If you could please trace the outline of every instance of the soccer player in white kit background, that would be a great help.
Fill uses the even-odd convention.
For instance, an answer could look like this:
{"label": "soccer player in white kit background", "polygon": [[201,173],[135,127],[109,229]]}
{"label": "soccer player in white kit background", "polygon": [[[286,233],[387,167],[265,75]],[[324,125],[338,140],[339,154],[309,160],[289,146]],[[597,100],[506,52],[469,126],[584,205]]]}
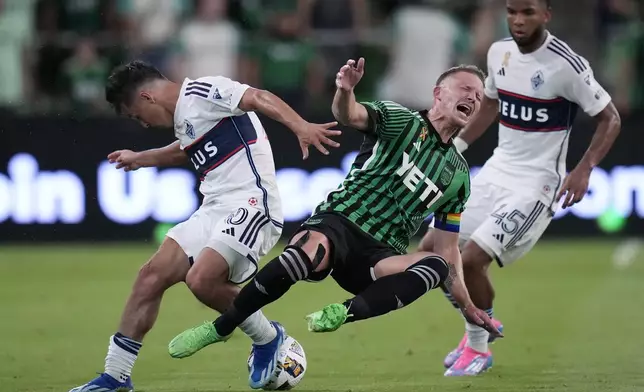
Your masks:
{"label": "soccer player in white kit background", "polygon": [[[254,110],[286,125],[299,138],[304,160],[308,155],[308,145],[313,145],[324,154],[329,154],[324,145],[335,147],[340,145],[327,137],[339,135],[341,131],[329,130],[338,123],[316,124],[308,123],[279,98],[267,91],[256,89],[221,76],[211,76],[175,83],[166,79],[156,68],[142,62],[135,61],[115,69],[106,84],[106,99],[117,112],[138,121],[145,127],[173,127],[177,141],[163,148],[137,152],[126,150],[115,151],[108,156],[109,161],[128,172],[143,167],[178,165],[190,161],[201,178],[200,191],[204,197],[202,205],[189,219],[172,228],[158,250],[140,270],[124,310],[117,334],[111,336],[103,374],[85,384],[75,388],[69,392],[128,392],[133,390],[130,375],[144,338],[156,321],[163,292],[183,280],[198,300],[215,310],[224,313],[239,292],[238,285],[252,278],[258,269],[258,260],[276,244],[282,232],[283,220],[272,152],[267,135]],[[282,327],[258,311],[243,322],[239,328],[253,340],[255,359],[248,379],[251,387],[260,388],[267,383],[276,366],[276,356],[284,336]]]}
{"label": "soccer player in white kit background", "polygon": [[[512,37],[492,44],[487,55],[488,74],[485,85],[485,94],[480,111],[455,139],[454,143],[462,153],[487,130],[499,115],[499,139],[497,148],[472,181],[470,197],[462,214],[460,239],[465,281],[474,304],[492,317],[494,290],[487,271],[494,258],[501,267],[511,264],[527,253],[539,239],[551,221],[560,199],[564,199],[562,207],[567,208],[580,201],[587,191],[590,174],[608,152],[620,131],[620,117],[608,94],[595,80],[589,63],[562,41],[547,31],[545,27],[551,17],[550,0],[507,0],[507,21]],[[492,356],[488,347],[489,333],[482,328],[466,322],[466,333],[457,347],[445,357],[446,376],[476,375],[492,367]],[[597,120],[598,126],[587,151],[574,169],[566,175],[566,156],[572,123],[579,108]],[[433,236],[431,228],[421,242],[420,250],[431,251],[433,247]],[[503,326],[498,320],[494,320],[497,327],[502,330]],[[445,296],[458,308],[448,292]]]}

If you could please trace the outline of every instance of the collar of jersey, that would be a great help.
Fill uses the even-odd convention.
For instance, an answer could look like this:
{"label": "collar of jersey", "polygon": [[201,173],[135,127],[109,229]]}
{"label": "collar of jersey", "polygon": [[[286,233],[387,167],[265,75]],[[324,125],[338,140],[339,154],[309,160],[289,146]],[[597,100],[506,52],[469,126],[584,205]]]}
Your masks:
{"label": "collar of jersey", "polygon": [[436,130],[427,116],[428,114],[428,110],[423,110],[419,112],[419,113],[426,124],[428,129],[428,133],[435,135],[437,142],[438,146],[444,149],[448,149],[453,143],[452,144],[452,139],[447,143],[443,142],[441,137],[437,130]]}
{"label": "collar of jersey", "polygon": [[183,119],[181,117],[181,112],[179,102],[184,95],[186,87],[186,85],[190,80],[190,79],[186,77],[183,82],[180,89],[179,98],[178,98],[174,113],[173,119],[176,127],[181,127],[183,123]]}
{"label": "collar of jersey", "polygon": [[535,56],[541,52],[547,49],[547,47],[553,36],[547,29],[546,32],[546,38],[541,46],[532,52],[528,53],[522,53],[514,41],[511,42],[515,45],[517,54],[518,60],[523,62],[532,61]]}

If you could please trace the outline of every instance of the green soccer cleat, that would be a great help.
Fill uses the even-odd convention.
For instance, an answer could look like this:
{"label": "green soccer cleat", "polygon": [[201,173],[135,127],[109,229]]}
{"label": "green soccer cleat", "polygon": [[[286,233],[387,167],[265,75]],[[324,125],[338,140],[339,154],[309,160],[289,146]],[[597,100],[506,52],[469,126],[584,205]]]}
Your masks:
{"label": "green soccer cleat", "polygon": [[191,356],[208,345],[215,343],[227,341],[232,335],[224,336],[223,337],[218,334],[213,323],[209,321],[199,326],[186,330],[177,336],[169,343],[168,348],[170,356],[174,358],[185,358]]}
{"label": "green soccer cleat", "polygon": [[311,332],[332,332],[340,328],[348,318],[348,309],[342,304],[336,304],[338,303],[325,306],[322,310],[311,314],[306,317],[308,324],[308,330]]}

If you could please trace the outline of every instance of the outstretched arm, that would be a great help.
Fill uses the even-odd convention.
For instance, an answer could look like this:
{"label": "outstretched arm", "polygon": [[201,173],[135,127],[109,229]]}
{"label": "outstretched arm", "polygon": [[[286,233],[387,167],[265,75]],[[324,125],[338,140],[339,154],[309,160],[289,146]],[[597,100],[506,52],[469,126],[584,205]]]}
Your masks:
{"label": "outstretched arm", "polygon": [[161,148],[152,149],[139,152],[135,152],[130,150],[117,150],[108,155],[108,159],[110,163],[117,163],[116,169],[124,168],[125,171],[129,171],[136,170],[142,167],[156,167],[181,165],[187,161],[187,156],[181,148],[178,140],[166,146]]}
{"label": "outstretched arm", "polygon": [[433,251],[441,256],[447,261],[449,269],[449,274],[444,283],[445,288],[451,293],[456,301],[462,309],[473,307],[474,305],[470,297],[464,282],[462,261],[458,245],[458,233],[449,232],[438,229],[435,230],[434,247]]}
{"label": "outstretched arm", "polygon": [[464,279],[461,255],[458,246],[459,233],[447,231],[438,229],[435,232],[434,252],[443,257],[448,264],[449,270],[448,276],[443,283],[444,287],[451,293],[455,300],[459,305],[464,316],[468,321],[485,329],[495,336],[502,336],[489,317],[485,312],[477,308],[473,303],[465,284]]}
{"label": "outstretched arm", "polygon": [[341,131],[328,129],[338,124],[334,122],[323,124],[313,124],[306,121],[300,116],[286,103],[281,99],[269,91],[252,88],[248,88],[244,93],[238,105],[239,109],[246,111],[256,111],[265,115],[272,119],[281,123],[293,131],[300,141],[304,159],[308,158],[308,146],[313,144],[322,154],[329,155],[328,151],[324,146],[338,147],[341,145],[328,137],[340,135]]}

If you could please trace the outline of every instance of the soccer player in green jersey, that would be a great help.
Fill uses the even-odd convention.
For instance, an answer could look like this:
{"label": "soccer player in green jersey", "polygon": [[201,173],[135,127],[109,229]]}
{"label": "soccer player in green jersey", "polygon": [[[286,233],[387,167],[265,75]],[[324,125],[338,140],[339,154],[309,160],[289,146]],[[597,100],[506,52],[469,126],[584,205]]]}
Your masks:
{"label": "soccer player in green jersey", "polygon": [[[341,304],[332,304],[307,317],[310,330],[314,332],[334,331],[344,324],[382,315],[410,304],[431,289],[442,286],[449,290],[460,305],[466,318],[495,334],[499,334],[487,314],[473,305],[463,281],[458,239],[460,216],[470,192],[469,167],[452,143],[452,138],[470,119],[479,108],[483,92],[483,73],[474,66],[460,66],[448,70],[438,78],[434,92],[435,103],[431,109],[417,112],[387,101],[357,103],[353,91],[363,74],[365,60],[361,58],[358,62],[350,60],[338,72],[336,81],[337,89],[332,108],[334,115],[339,122],[363,132],[365,136],[361,150],[348,175],[339,188],[331,192],[292,238],[282,254],[270,262],[241,290],[232,307],[216,320],[188,330],[177,336],[169,345],[170,355],[180,358],[189,356],[207,345],[227,339],[238,325],[256,311],[284,295],[292,285],[301,280],[320,281],[330,274],[341,287],[355,296]],[[405,253],[410,240],[424,220],[433,212],[436,230],[434,252]]]}

